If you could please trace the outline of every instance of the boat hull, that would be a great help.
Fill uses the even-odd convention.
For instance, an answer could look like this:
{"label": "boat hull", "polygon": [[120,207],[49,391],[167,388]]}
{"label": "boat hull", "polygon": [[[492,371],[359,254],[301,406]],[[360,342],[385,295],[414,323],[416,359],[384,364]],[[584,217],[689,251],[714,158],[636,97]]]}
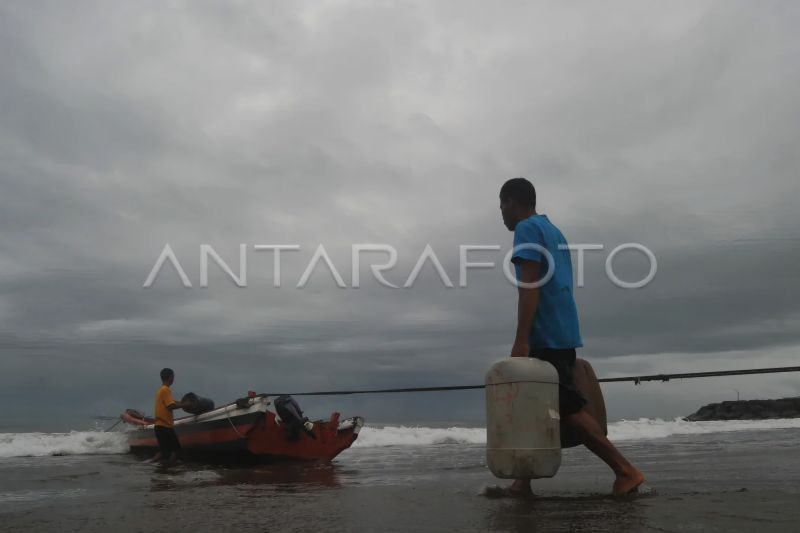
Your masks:
{"label": "boat hull", "polygon": [[[255,398],[248,407],[240,407],[232,404],[201,415],[182,418],[175,421],[174,428],[182,449],[181,455],[186,459],[263,461],[270,462],[283,460],[298,461],[330,461],[353,444],[364,422],[359,416],[340,422],[338,413],[333,413],[329,421],[315,421],[311,431],[294,431],[286,425],[267,407],[270,403],[268,399]],[[138,454],[154,454],[158,447],[153,425],[147,425],[131,431],[129,435],[129,443],[131,451]]]}

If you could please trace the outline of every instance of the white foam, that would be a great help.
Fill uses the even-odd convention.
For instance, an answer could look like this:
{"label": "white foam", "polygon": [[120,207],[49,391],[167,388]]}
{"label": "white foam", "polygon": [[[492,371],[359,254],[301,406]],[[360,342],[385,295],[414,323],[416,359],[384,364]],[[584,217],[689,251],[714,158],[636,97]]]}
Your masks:
{"label": "white foam", "polygon": [[663,438],[673,435],[684,435],[739,431],[800,428],[800,418],[790,419],[746,420],[724,421],[708,421],[692,422],[686,421],[679,417],[673,420],[649,419],[643,418],[636,420],[622,420],[608,425],[609,438],[613,441],[645,440]]}
{"label": "white foam", "polygon": [[0,458],[61,455],[106,454],[119,454],[128,452],[127,436],[123,433],[115,432],[81,431],[72,431],[68,433],[0,433]]}
{"label": "white foam", "polygon": [[[800,428],[800,419],[776,419],[768,420],[689,422],[678,418],[672,420],[649,419],[642,418],[637,420],[622,420],[608,425],[609,438],[613,441],[628,441],[657,439],[677,435],[704,434],[721,432]],[[485,444],[485,428],[473,428],[455,427],[445,428],[390,426],[379,428],[367,426],[361,430],[358,440],[354,443],[354,447],[409,446],[444,444]]]}
{"label": "white foam", "polygon": [[[35,456],[99,454],[120,454],[128,452],[127,435],[122,432],[72,431],[68,433],[0,433],[0,458]],[[665,438],[674,435],[704,434],[721,432],[781,429],[800,429],[800,418],[767,420],[688,422],[681,419],[667,420],[642,418],[637,420],[623,420],[609,424],[609,436],[612,441],[629,441]],[[485,445],[485,428],[450,427],[445,429],[419,426],[387,426],[379,428],[367,426],[362,429],[353,447],[414,446],[457,444]]]}
{"label": "white foam", "polygon": [[353,446],[366,447],[430,445],[441,444],[485,444],[485,428],[465,428],[461,427],[441,428],[397,426],[388,426],[381,428],[366,426],[361,431]]}

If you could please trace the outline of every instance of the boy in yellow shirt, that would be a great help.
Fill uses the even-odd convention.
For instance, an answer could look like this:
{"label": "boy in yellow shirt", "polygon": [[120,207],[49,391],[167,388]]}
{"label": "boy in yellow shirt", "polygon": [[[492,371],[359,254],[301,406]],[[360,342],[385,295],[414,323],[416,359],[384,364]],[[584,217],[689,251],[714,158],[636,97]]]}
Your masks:
{"label": "boy in yellow shirt", "polygon": [[163,368],[160,373],[162,384],[156,393],[154,414],[155,418],[154,428],[160,451],[149,462],[155,462],[161,460],[169,464],[176,463],[181,448],[179,441],[173,427],[173,411],[184,407],[183,402],[176,402],[172,396],[170,387],[174,381],[174,371],[169,368]]}

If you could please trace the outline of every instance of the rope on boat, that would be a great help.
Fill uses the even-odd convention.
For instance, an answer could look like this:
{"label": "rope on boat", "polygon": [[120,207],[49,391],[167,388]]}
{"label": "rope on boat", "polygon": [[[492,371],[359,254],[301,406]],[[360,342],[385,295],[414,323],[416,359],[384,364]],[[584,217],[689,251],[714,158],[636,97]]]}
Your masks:
{"label": "rope on boat", "polygon": [[[785,367],[750,369],[685,373],[660,374],[597,379],[600,383],[623,382],[632,382],[636,385],[646,381],[658,381],[667,382],[673,379],[684,379],[742,375],[795,372],[800,372],[800,365],[791,367]],[[347,390],[292,393],[291,396],[320,396],[366,394],[454,391],[461,390],[483,389],[486,385],[458,385],[455,386],[421,387],[365,390]]]}
{"label": "rope on boat", "polygon": [[120,418],[120,419],[115,422],[115,423],[108,428],[104,430],[104,432],[108,432],[110,431],[123,421],[121,417]]}
{"label": "rope on boat", "polygon": [[241,438],[246,438],[246,435],[243,435],[234,424],[231,419],[229,411],[226,405],[225,409],[225,413],[228,421],[231,426],[236,434]]}

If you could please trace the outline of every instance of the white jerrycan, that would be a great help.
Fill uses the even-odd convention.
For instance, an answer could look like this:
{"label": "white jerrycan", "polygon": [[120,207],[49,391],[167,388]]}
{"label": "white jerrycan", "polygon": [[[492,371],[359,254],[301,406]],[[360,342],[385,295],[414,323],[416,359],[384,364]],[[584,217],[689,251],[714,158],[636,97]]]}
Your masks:
{"label": "white jerrycan", "polygon": [[487,462],[490,470],[498,478],[535,478],[554,477],[561,463],[560,428],[558,389],[558,375],[553,365],[541,360],[525,357],[509,357],[496,362],[486,374],[487,451]]}

